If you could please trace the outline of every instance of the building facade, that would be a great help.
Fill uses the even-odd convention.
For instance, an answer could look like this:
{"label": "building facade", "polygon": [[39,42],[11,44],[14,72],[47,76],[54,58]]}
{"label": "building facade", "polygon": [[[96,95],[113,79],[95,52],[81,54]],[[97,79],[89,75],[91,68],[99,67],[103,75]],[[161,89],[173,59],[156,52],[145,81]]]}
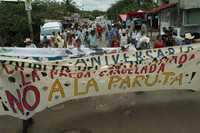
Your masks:
{"label": "building facade", "polygon": [[200,13],[200,0],[170,0],[171,4],[172,2],[174,3],[178,3],[178,7],[180,8],[182,15],[183,19],[181,20],[183,20],[182,25],[188,26],[191,25],[200,25],[200,21],[199,17]]}
{"label": "building facade", "polygon": [[161,28],[170,26],[175,27],[181,28],[180,29],[181,34],[184,34],[188,32],[195,33],[200,33],[200,17],[199,19],[200,11],[200,0],[169,0],[169,3],[177,3],[176,7],[170,8],[166,10],[161,11],[160,14]]}

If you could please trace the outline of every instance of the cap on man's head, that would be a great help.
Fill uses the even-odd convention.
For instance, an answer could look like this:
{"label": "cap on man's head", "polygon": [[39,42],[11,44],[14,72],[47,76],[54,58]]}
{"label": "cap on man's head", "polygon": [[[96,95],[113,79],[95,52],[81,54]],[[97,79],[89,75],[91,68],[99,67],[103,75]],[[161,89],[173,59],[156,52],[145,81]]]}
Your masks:
{"label": "cap on man's head", "polygon": [[24,42],[25,43],[31,43],[33,41],[29,38],[26,38]]}

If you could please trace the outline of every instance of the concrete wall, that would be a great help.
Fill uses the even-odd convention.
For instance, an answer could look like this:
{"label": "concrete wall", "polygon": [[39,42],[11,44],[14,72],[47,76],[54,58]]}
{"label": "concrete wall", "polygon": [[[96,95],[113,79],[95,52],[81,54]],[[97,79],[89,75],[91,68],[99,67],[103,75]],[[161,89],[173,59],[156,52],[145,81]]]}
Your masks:
{"label": "concrete wall", "polygon": [[180,1],[180,7],[183,9],[189,9],[196,8],[200,8],[200,0],[173,0],[169,0],[170,3],[178,3]]}
{"label": "concrete wall", "polygon": [[[176,17],[179,16],[177,8],[172,8],[165,10],[160,13],[161,15],[161,28],[162,26],[162,25],[167,23],[170,26],[181,27],[181,34],[184,34],[188,32],[194,33],[195,32],[200,33],[200,21],[199,17],[200,13],[200,0],[190,0],[192,1],[186,0],[180,0],[181,2],[181,7],[182,5],[180,12],[180,17]],[[191,6],[186,8],[188,8],[192,7],[192,4],[194,4],[195,2],[197,8],[199,5],[199,8],[187,9],[182,9],[187,7],[184,6]],[[170,0],[170,2],[178,2],[178,0]],[[191,4],[189,3],[193,3]],[[194,5],[193,7],[195,7]]]}
{"label": "concrete wall", "polygon": [[185,14],[185,15],[184,19],[185,17],[184,23],[185,21],[185,25],[192,25],[193,24],[198,25],[196,24],[200,25],[200,17],[199,19],[200,12],[200,8],[198,9],[194,9],[184,10]]}

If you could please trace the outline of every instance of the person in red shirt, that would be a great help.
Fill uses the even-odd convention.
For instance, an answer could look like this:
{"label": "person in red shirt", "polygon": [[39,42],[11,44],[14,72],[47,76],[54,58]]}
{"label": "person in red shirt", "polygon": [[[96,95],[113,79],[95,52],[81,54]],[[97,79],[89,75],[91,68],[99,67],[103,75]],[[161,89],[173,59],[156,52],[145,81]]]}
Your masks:
{"label": "person in red shirt", "polygon": [[102,35],[103,29],[101,26],[102,25],[97,24],[96,26],[96,30],[98,39],[102,40],[100,39],[102,39]]}
{"label": "person in red shirt", "polygon": [[80,49],[81,45],[81,39],[79,38],[77,38],[75,42],[75,47],[78,49]]}
{"label": "person in red shirt", "polygon": [[115,37],[112,42],[112,46],[113,48],[117,48],[120,47],[120,42],[118,38],[116,37]]}
{"label": "person in red shirt", "polygon": [[157,39],[154,44],[154,48],[164,48],[165,46],[164,41],[163,41],[161,36],[159,35],[158,34]]}

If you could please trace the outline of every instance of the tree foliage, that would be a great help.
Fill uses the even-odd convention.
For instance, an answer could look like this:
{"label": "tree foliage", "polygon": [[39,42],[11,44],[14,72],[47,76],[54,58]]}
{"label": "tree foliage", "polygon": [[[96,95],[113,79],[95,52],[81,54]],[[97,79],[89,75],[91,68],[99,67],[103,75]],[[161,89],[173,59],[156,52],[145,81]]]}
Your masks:
{"label": "tree foliage", "polygon": [[[25,38],[29,36],[29,31],[27,15],[25,8],[24,2],[0,2],[0,44],[4,46],[9,46],[14,43],[22,43],[24,39]],[[73,0],[64,0],[61,2],[59,2],[55,0],[35,0],[32,4],[32,15],[33,29],[37,40],[35,41],[38,41],[39,37],[40,25],[42,25],[43,24],[45,19],[58,20],[63,19],[63,17],[71,14],[75,12],[79,12],[79,10]]]}
{"label": "tree foliage", "polygon": [[14,40],[22,35],[23,35],[27,34],[28,28],[28,23],[26,18],[25,20],[26,13],[24,9],[24,5],[21,3],[16,4],[10,3],[0,3],[0,29],[1,41],[5,42],[9,44],[14,41]]}

